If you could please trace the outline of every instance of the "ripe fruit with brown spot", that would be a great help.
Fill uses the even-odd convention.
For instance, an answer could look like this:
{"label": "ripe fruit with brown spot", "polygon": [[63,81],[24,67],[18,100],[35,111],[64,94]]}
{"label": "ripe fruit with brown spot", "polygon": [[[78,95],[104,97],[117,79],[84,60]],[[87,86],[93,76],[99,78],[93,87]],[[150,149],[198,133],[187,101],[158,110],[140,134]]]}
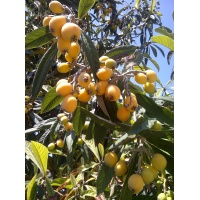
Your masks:
{"label": "ripe fruit with brown spot", "polygon": [[152,158],[151,161],[152,165],[156,170],[161,171],[165,169],[167,164],[167,160],[166,159],[162,154],[156,153],[155,153]]}
{"label": "ripe fruit with brown spot", "polygon": [[61,108],[67,112],[70,113],[74,112],[77,107],[77,99],[72,95],[70,94],[64,97],[62,102],[61,104]]}
{"label": "ripe fruit with brown spot", "polygon": [[129,111],[124,107],[126,106],[122,106],[118,108],[117,113],[117,117],[120,121],[124,122],[128,120],[130,116],[130,111]]}
{"label": "ripe fruit with brown spot", "polygon": [[49,4],[49,8],[52,12],[56,14],[60,14],[63,13],[64,9],[62,5],[59,1],[51,1]]}
{"label": "ripe fruit with brown spot", "polygon": [[121,160],[117,162],[114,168],[115,174],[117,176],[122,176],[126,173],[128,168],[127,169],[127,165],[124,160]]}
{"label": "ripe fruit with brown spot", "polygon": [[73,91],[73,87],[72,87],[71,83],[66,82],[62,81],[64,82],[59,83],[56,88],[56,93],[61,96],[65,96],[69,94]]}
{"label": "ripe fruit with brown spot", "polygon": [[105,95],[106,97],[107,98],[111,101],[117,101],[120,97],[121,93],[119,88],[117,87],[119,86],[113,85],[108,85],[106,89]]}
{"label": "ripe fruit with brown spot", "polygon": [[105,65],[105,61],[110,58],[107,56],[102,56],[99,58],[100,66],[100,67],[104,67]]}
{"label": "ripe fruit with brown spot", "polygon": [[82,89],[81,89],[78,96],[78,100],[84,103],[86,103],[90,100],[91,96],[92,95],[88,94],[87,90],[84,88]]}
{"label": "ripe fruit with brown spot", "polygon": [[61,36],[59,37],[58,37],[57,41],[57,45],[58,51],[62,53],[63,54],[64,54],[69,50],[71,46],[71,42],[64,40]]}
{"label": "ripe fruit with brown spot", "polygon": [[47,148],[49,149],[47,150],[53,150],[55,147],[55,143],[50,143]]}
{"label": "ripe fruit with brown spot", "polygon": [[62,28],[64,24],[66,24],[67,21],[65,17],[63,16],[54,16],[49,22],[49,29],[52,34],[57,37],[59,37],[61,34],[61,28]]}
{"label": "ripe fruit with brown spot", "polygon": [[54,15],[53,15],[48,15],[50,16],[46,16],[43,20],[43,26],[49,26],[49,23],[53,16],[54,18]]}
{"label": "ripe fruit with brown spot", "polygon": [[110,58],[105,61],[105,65],[106,67],[111,69],[115,69],[117,65],[116,61]]}
{"label": "ripe fruit with brown spot", "polygon": [[141,175],[145,184],[147,184],[151,183],[154,179],[154,175],[151,170],[145,167],[142,169]]}
{"label": "ripe fruit with brown spot", "polygon": [[79,85],[82,87],[86,88],[90,83],[91,82],[91,78],[89,74],[85,72],[83,72],[78,76],[78,80],[77,80]]}
{"label": "ripe fruit with brown spot", "polygon": [[59,63],[57,66],[57,71],[60,73],[66,73],[70,71],[71,69],[71,67],[69,63],[65,62],[63,63]]}
{"label": "ripe fruit with brown spot", "polygon": [[105,164],[109,167],[114,167],[118,160],[118,157],[116,153],[114,152],[109,152],[105,154],[104,159]]}
{"label": "ripe fruit with brown spot", "polygon": [[101,81],[97,83],[95,88],[96,92],[96,95],[104,95],[106,91],[107,86],[109,85],[108,81]]}
{"label": "ripe fruit with brown spot", "polygon": [[56,142],[56,145],[60,148],[62,148],[64,145],[64,141],[62,139],[58,139]]}
{"label": "ripe fruit with brown spot", "polygon": [[111,77],[113,73],[112,69],[105,67],[98,69],[96,74],[99,79],[105,81],[106,81],[111,78]]}
{"label": "ripe fruit with brown spot", "polygon": [[147,93],[151,94],[155,93],[156,89],[153,83],[150,83],[148,82],[144,84],[143,87],[144,91]]}
{"label": "ripe fruit with brown spot", "polygon": [[92,82],[90,82],[90,83],[86,88],[87,93],[90,95],[95,95],[96,93],[96,89],[95,91],[96,87],[96,84]]}
{"label": "ripe fruit with brown spot", "polygon": [[74,42],[72,42],[70,47],[68,51],[69,56],[73,58],[75,58],[79,55],[80,51],[80,45],[78,43]]}
{"label": "ripe fruit with brown spot", "polygon": [[70,122],[68,122],[64,124],[64,127],[66,131],[72,131],[73,129],[73,124]]}
{"label": "ripe fruit with brown spot", "polygon": [[137,174],[133,174],[129,177],[128,181],[128,185],[129,189],[133,190],[135,194],[136,193],[137,194],[142,191],[144,186],[144,182],[141,175]]}
{"label": "ripe fruit with brown spot", "polygon": [[124,101],[124,105],[126,109],[130,112],[134,112],[138,107],[138,103],[136,97],[132,92],[130,95],[131,96],[126,96]]}
{"label": "ripe fruit with brown spot", "polygon": [[71,41],[76,41],[80,38],[81,32],[81,30],[79,26],[74,23],[68,22],[69,23],[65,23],[62,27],[61,32],[62,37],[67,41],[73,42]]}
{"label": "ripe fruit with brown spot", "polygon": [[156,81],[157,80],[157,76],[155,72],[154,71],[149,69],[150,70],[146,70],[147,81],[150,83],[152,83]]}
{"label": "ripe fruit with brown spot", "polygon": [[147,81],[147,76],[143,73],[140,72],[140,73],[135,74],[134,78],[137,83],[141,84],[145,84]]}

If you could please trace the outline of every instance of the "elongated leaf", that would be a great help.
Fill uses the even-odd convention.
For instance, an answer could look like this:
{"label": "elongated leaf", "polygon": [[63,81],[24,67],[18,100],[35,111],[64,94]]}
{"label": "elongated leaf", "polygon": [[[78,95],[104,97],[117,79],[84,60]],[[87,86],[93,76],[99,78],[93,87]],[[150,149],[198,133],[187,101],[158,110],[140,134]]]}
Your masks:
{"label": "elongated leaf", "polygon": [[70,178],[72,185],[73,188],[77,187],[76,186],[76,180],[74,175],[72,174],[70,174]]}
{"label": "elongated leaf", "polygon": [[80,19],[84,17],[87,13],[93,6],[95,2],[95,0],[81,0],[79,1],[78,12],[78,18],[80,18]]}
{"label": "elongated leaf", "polygon": [[48,151],[47,147],[46,147],[40,143],[33,141],[30,142],[26,141],[25,146],[25,151],[28,156],[38,167],[43,175],[44,177],[46,174],[47,167],[48,155]]}
{"label": "elongated leaf", "polygon": [[156,0],[152,0],[151,7],[151,12],[153,12],[155,6]]}
{"label": "elongated leaf", "polygon": [[154,42],[160,44],[168,48],[172,51],[174,51],[174,40],[167,36],[157,35],[159,36],[152,36],[151,38],[153,43]]}
{"label": "elongated leaf", "polygon": [[129,85],[131,92],[133,92],[135,94],[139,104],[140,105],[144,108],[145,108],[147,113],[150,113],[151,116],[157,118],[160,122],[169,124],[169,125],[173,126],[174,124],[174,116],[173,112],[172,112],[168,109],[160,106],[156,104],[152,98],[148,97],[145,95],[141,93],[133,87],[131,82],[130,81]]}
{"label": "elongated leaf", "polygon": [[64,97],[60,96],[56,93],[56,87],[54,87],[50,89],[49,92],[47,92],[42,102],[41,108],[41,112],[40,112],[41,114],[47,112],[51,110],[61,103]]}
{"label": "elongated leaf", "polygon": [[97,181],[96,180],[97,195],[100,195],[103,191],[104,193],[104,191],[110,182],[112,178],[114,175],[114,168],[112,167],[113,168],[108,167],[105,163],[103,163],[100,168],[98,172]]}
{"label": "elongated leaf", "polygon": [[104,55],[109,57],[113,59],[118,59],[123,57],[126,56],[133,54],[138,47],[133,45],[128,45],[130,46],[124,46],[115,48],[111,50],[104,54]]}
{"label": "elongated leaf", "polygon": [[42,45],[47,44],[50,40],[54,38],[54,37],[49,31],[48,27],[42,27],[40,28],[39,28],[35,30],[34,30],[28,34],[26,35],[25,40],[25,50],[30,49],[42,46]]}
{"label": "elongated leaf", "polygon": [[165,56],[165,54],[163,50],[158,46],[154,44],[153,44],[161,53],[163,56],[164,58]]}
{"label": "elongated leaf", "polygon": [[140,1],[141,0],[136,0],[135,7],[137,9],[139,9]]}
{"label": "elongated leaf", "polygon": [[157,200],[157,196],[155,193],[153,196],[147,195],[142,195],[134,196],[133,195],[132,200]]}
{"label": "elongated leaf", "polygon": [[93,42],[91,41],[90,37],[86,35],[86,34],[82,32],[81,37],[82,35],[82,47],[84,51],[88,62],[91,68],[92,74],[93,72],[93,76],[96,82],[97,79],[98,81],[97,75],[96,77],[96,73],[99,68],[99,66],[100,66],[98,53],[95,47]]}
{"label": "elongated leaf", "polygon": [[36,179],[37,175],[36,173],[29,183],[27,187],[27,200],[35,200],[37,191],[37,186]]}
{"label": "elongated leaf", "polygon": [[69,157],[61,151],[57,149],[52,149],[54,150],[49,150],[49,153],[58,155],[66,157]]}
{"label": "elongated leaf", "polygon": [[101,160],[99,155],[98,148],[95,144],[95,143],[94,139],[88,140],[85,139],[85,135],[83,135],[82,138],[85,143],[88,147],[94,154],[100,163],[100,159]]}
{"label": "elongated leaf", "polygon": [[109,129],[102,126],[98,125],[100,124],[95,123],[95,126],[93,130],[94,130],[94,134],[93,132],[94,136],[95,144],[98,144],[99,142],[103,142],[107,134],[107,130]]}
{"label": "elongated leaf", "polygon": [[38,65],[38,67],[35,76],[33,80],[32,94],[31,99],[34,101],[40,91],[44,82],[46,78],[46,76],[51,66],[52,61],[57,52],[57,43],[55,42],[47,51],[43,56],[40,61]]}
{"label": "elongated leaf", "polygon": [[160,27],[155,29],[156,32],[166,36],[172,39],[173,40],[174,40],[174,36],[172,32],[169,28],[165,27]]}
{"label": "elongated leaf", "polygon": [[82,191],[81,194],[82,196],[83,194],[84,199],[86,196],[93,197],[95,198],[97,194],[96,191],[96,187],[95,187],[88,185],[83,185],[85,186],[87,190]]}
{"label": "elongated leaf", "polygon": [[152,46],[150,46],[151,49],[155,57],[157,57],[157,50]]}
{"label": "elongated leaf", "polygon": [[77,107],[74,113],[73,118],[73,127],[77,135],[80,135],[84,126],[86,120],[86,116],[85,113],[81,112],[80,106],[85,108],[86,110],[88,106],[89,105],[79,102]]}
{"label": "elongated leaf", "polygon": [[150,60],[154,65],[157,69],[159,72],[160,68],[157,62],[150,57],[147,53],[143,53],[143,57],[144,57]]}
{"label": "elongated leaf", "polygon": [[55,193],[55,192],[52,186],[51,187],[51,183],[48,177],[46,177],[47,193],[48,197],[52,197]]}
{"label": "elongated leaf", "polygon": [[118,139],[115,143],[111,145],[108,149],[110,151],[114,148],[119,145],[124,141],[127,139],[128,135],[126,132],[122,137]]}
{"label": "elongated leaf", "polygon": [[174,52],[173,51],[169,51],[169,53],[167,55],[167,59],[168,65],[170,65],[170,61]]}
{"label": "elongated leaf", "polygon": [[157,99],[167,101],[174,103],[174,97],[170,96],[162,96],[158,97],[153,97],[153,99]]}

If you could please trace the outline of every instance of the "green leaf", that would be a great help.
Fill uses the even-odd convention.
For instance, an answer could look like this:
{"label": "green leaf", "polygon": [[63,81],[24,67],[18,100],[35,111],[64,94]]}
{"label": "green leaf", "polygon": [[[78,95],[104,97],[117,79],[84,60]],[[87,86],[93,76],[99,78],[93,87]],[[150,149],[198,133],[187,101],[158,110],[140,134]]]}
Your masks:
{"label": "green leaf", "polygon": [[143,53],[143,57],[144,57],[150,60],[154,65],[157,69],[159,72],[160,68],[157,62],[150,57],[147,53]]}
{"label": "green leaf", "polygon": [[153,99],[163,100],[164,101],[168,101],[174,103],[174,97],[172,96],[161,96],[159,97],[153,97]]}
{"label": "green leaf", "polygon": [[95,0],[81,0],[79,1],[78,10],[78,18],[80,19],[84,17],[93,6],[95,2]]}
{"label": "green leaf", "polygon": [[73,123],[73,127],[77,135],[80,135],[84,126],[86,119],[86,115],[82,112],[81,111],[80,107],[84,107],[86,110],[88,106],[89,105],[84,103],[78,102],[78,105],[75,111],[74,110],[73,120],[72,118]]}
{"label": "green leaf", "polygon": [[27,200],[35,200],[37,192],[37,186],[38,188],[36,180],[37,175],[36,173],[29,183],[27,187]]}
{"label": "green leaf", "polygon": [[49,150],[49,154],[50,153],[57,155],[64,156],[65,157],[69,157],[61,151],[57,149],[52,149],[54,150]]}
{"label": "green leaf", "polygon": [[31,99],[34,101],[40,91],[44,82],[46,78],[46,76],[48,72],[51,67],[52,61],[57,52],[57,43],[55,42],[47,51],[43,56],[40,61],[38,65],[38,67],[35,75],[33,81],[32,94]]}
{"label": "green leaf", "polygon": [[151,49],[155,57],[157,57],[157,50],[152,46],[150,46]]}
{"label": "green leaf", "polygon": [[107,56],[111,58],[116,60],[117,59],[133,54],[138,47],[133,45],[127,45],[129,46],[124,46],[115,48],[111,50],[104,54],[104,56]]}
{"label": "green leaf", "polygon": [[46,181],[47,191],[48,197],[52,197],[55,193],[55,192],[52,186],[51,185],[50,181],[48,177],[46,177]]}
{"label": "green leaf", "polygon": [[54,38],[54,37],[49,31],[48,27],[42,27],[40,28],[39,28],[35,30],[34,30],[28,34],[26,35],[25,40],[25,47],[26,51],[28,49],[36,48],[48,43],[48,42]]}
{"label": "green leaf", "polygon": [[114,175],[114,167],[110,168],[112,167],[108,167],[105,163],[103,163],[100,168],[98,172],[97,180],[96,181],[97,195],[99,195],[104,192],[104,191],[110,182],[112,178]]}
{"label": "green leaf", "polygon": [[159,36],[152,36],[151,38],[153,43],[154,42],[160,44],[168,48],[172,51],[174,51],[174,40],[167,36],[157,35]]}
{"label": "green leaf", "polygon": [[140,1],[141,0],[136,0],[135,7],[137,9],[139,9]]}
{"label": "green leaf", "polygon": [[86,196],[90,197],[94,197],[95,198],[97,194],[96,191],[96,187],[95,187],[88,185],[84,185],[86,188],[87,189],[81,192],[81,197],[82,195],[84,199]]}
{"label": "green leaf", "polygon": [[85,54],[88,62],[91,68],[92,74],[93,72],[93,76],[96,82],[97,79],[98,81],[97,75],[96,77],[96,73],[100,66],[98,53],[95,47],[93,42],[91,41],[90,37],[86,35],[86,34],[82,32],[81,36],[82,38],[82,47]]}
{"label": "green leaf", "polygon": [[142,195],[134,196],[133,195],[132,200],[157,200],[157,195],[154,194],[153,196],[147,195]]}
{"label": "green leaf", "polygon": [[47,92],[42,102],[41,108],[41,112],[40,113],[42,114],[51,110],[61,103],[64,97],[60,96],[56,93],[56,87],[54,87],[50,89],[49,92]]}
{"label": "green leaf", "polygon": [[128,135],[126,132],[122,137],[121,137],[113,144],[108,148],[108,151],[110,151],[116,147],[117,146],[118,146],[127,139]]}
{"label": "green leaf", "polygon": [[74,175],[72,174],[70,174],[70,178],[72,186],[74,189],[76,186],[76,180]]}
{"label": "green leaf", "polygon": [[156,2],[156,0],[152,0],[151,7],[151,12],[153,12]]}
{"label": "green leaf", "polygon": [[48,155],[48,151],[47,147],[46,147],[40,143],[33,141],[30,142],[26,141],[25,146],[25,151],[27,155],[38,167],[43,175],[44,177],[46,174],[47,167]]}
{"label": "green leaf", "polygon": [[174,35],[170,29],[166,27],[160,27],[155,29],[156,32],[168,37],[172,39],[173,41],[174,39]]}
{"label": "green leaf", "polygon": [[94,139],[87,140],[85,139],[85,135],[82,135],[82,138],[85,143],[87,146],[94,154],[100,163],[101,158],[100,160],[100,158],[97,146],[96,147]]}
{"label": "green leaf", "polygon": [[158,46],[154,44],[153,44],[161,53],[163,56],[164,58],[165,56],[165,54],[163,50]]}
{"label": "green leaf", "polygon": [[148,97],[145,95],[141,93],[133,87],[131,82],[129,82],[130,91],[134,93],[135,94],[139,105],[146,109],[146,112],[150,114],[153,117],[157,118],[160,122],[169,124],[169,125],[173,126],[174,124],[174,116],[173,112],[172,112],[168,109],[160,106],[156,104],[152,98]]}

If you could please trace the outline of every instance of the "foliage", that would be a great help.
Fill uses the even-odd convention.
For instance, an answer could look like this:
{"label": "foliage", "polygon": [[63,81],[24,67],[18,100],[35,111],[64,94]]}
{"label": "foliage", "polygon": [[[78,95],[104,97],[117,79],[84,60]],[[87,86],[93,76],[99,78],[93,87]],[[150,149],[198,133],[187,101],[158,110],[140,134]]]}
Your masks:
{"label": "foliage", "polygon": [[[136,0],[130,2],[110,0],[104,1],[66,0],[58,1],[63,4],[64,11],[61,15],[66,15],[67,19],[78,25],[81,29],[81,35],[76,42],[80,45],[81,49],[77,59],[70,63],[70,72],[60,73],[57,67],[59,63],[66,62],[65,55],[57,50],[57,37],[53,36],[49,26],[43,27],[43,17],[50,15],[60,15],[51,12],[49,5],[50,1],[32,1],[26,0],[25,55],[25,134],[26,146],[25,151],[26,155],[25,160],[26,199],[57,199],[61,200],[74,199],[114,199],[118,200],[135,199],[144,199],[148,200],[155,199],[159,193],[174,190],[174,108],[173,93],[164,86],[158,76],[153,84],[157,90],[152,94],[145,92],[141,85],[133,77],[141,72],[145,74],[150,61],[154,66],[153,71],[159,71],[163,67],[151,56],[158,57],[158,52],[165,56],[163,47],[167,47],[169,51],[167,57],[168,64],[174,52],[174,35],[170,29],[162,25],[159,8],[159,1]],[[92,82],[96,84],[100,81],[97,74],[100,68],[102,56],[107,56],[116,62],[116,66],[112,68],[113,74],[108,83],[115,85],[120,89],[120,98],[116,101],[112,101],[104,95],[91,95],[89,101],[82,103],[76,95],[77,105],[75,112],[68,112],[61,107],[65,96],[59,96],[56,89],[58,80],[64,79],[73,84],[73,90],[70,94],[74,95],[78,77],[84,71],[90,74]],[[162,153],[168,161],[165,171],[159,171],[158,176],[152,183],[146,184],[140,194],[135,194],[128,186],[129,177],[134,173],[141,174],[142,167],[146,164],[150,164],[153,153]],[[104,161],[105,154],[113,150],[121,160],[125,160],[128,170],[124,176],[116,177],[114,168],[107,167]],[[117,115],[119,107],[124,106],[125,99],[130,93],[134,94],[138,104],[136,108],[125,121],[121,121]],[[57,114],[63,113],[74,127],[66,129]],[[154,130],[153,125],[158,121],[162,123],[162,130]],[[56,142],[60,139],[65,143],[61,148]],[[167,85],[173,82],[172,74]],[[49,144],[55,144],[55,148],[50,149]]]}

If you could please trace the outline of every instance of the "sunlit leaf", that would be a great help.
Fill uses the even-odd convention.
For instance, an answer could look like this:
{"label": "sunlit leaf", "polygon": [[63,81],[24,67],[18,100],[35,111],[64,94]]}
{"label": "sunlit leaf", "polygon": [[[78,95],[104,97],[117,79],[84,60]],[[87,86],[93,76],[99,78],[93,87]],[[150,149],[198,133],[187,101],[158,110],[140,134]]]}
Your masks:
{"label": "sunlit leaf", "polygon": [[27,187],[27,200],[32,200],[36,198],[37,189],[37,185],[36,180],[37,175],[36,173],[29,183]]}
{"label": "sunlit leaf", "polygon": [[174,39],[174,35],[170,29],[166,27],[163,26],[155,29],[156,32],[168,37],[172,39],[173,41]]}
{"label": "sunlit leaf", "polygon": [[150,57],[149,54],[145,53],[143,53],[143,57],[149,59],[154,65],[157,69],[159,72],[160,68],[157,62]]}
{"label": "sunlit leaf", "polygon": [[55,192],[52,186],[51,185],[50,181],[48,177],[46,177],[47,193],[49,197],[52,197],[55,193]]}
{"label": "sunlit leaf", "polygon": [[172,51],[174,51],[174,40],[167,36],[159,35],[155,36],[152,36],[151,38],[153,43],[154,42],[160,44],[168,48]]}
{"label": "sunlit leaf", "polygon": [[138,9],[139,9],[140,1],[141,0],[136,0],[135,4],[135,8]]}
{"label": "sunlit leaf", "polygon": [[95,2],[95,0],[81,0],[79,1],[78,10],[78,18],[80,18],[80,19],[84,17],[93,6]]}
{"label": "sunlit leaf", "polygon": [[26,141],[25,146],[25,151],[27,155],[37,166],[40,170],[43,175],[44,176],[45,176],[47,168],[48,155],[48,151],[47,147],[46,147],[40,143],[33,141],[30,142]]}
{"label": "sunlit leaf", "polygon": [[152,1],[151,6],[151,12],[153,12],[156,2],[156,0],[152,0],[151,3]]}

